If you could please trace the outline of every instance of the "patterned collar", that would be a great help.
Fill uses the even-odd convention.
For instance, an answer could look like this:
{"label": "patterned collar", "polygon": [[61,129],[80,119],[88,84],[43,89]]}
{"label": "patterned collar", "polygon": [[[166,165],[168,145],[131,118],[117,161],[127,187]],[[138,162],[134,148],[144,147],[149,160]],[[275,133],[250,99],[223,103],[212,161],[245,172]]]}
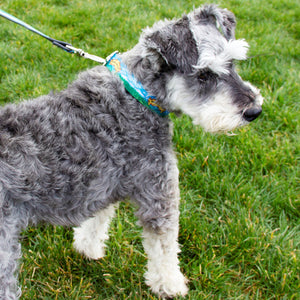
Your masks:
{"label": "patterned collar", "polygon": [[142,84],[135,78],[133,74],[130,73],[126,65],[122,61],[117,51],[107,59],[105,66],[112,72],[117,74],[123,82],[125,87],[128,92],[142,104],[147,107],[152,111],[156,113],[162,117],[168,116],[169,112],[158,105],[156,101],[156,97],[148,94],[148,93],[144,88]]}

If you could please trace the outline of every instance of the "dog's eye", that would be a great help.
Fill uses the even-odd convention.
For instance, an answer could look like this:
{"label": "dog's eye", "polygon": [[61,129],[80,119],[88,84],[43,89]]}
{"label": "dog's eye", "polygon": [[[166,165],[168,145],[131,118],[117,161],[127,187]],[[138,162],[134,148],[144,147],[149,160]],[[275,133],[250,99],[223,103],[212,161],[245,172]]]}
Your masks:
{"label": "dog's eye", "polygon": [[197,77],[200,82],[205,82],[209,79],[210,75],[211,74],[207,71],[203,71],[197,74],[199,75]]}
{"label": "dog's eye", "polygon": [[200,72],[202,73],[198,74],[198,78],[201,82],[205,82],[208,78],[208,76],[207,72]]}
{"label": "dog's eye", "polygon": [[215,74],[209,70],[205,69],[203,70],[197,74],[197,77],[200,82],[203,83],[207,82],[208,80],[212,80],[216,78],[216,74]]}

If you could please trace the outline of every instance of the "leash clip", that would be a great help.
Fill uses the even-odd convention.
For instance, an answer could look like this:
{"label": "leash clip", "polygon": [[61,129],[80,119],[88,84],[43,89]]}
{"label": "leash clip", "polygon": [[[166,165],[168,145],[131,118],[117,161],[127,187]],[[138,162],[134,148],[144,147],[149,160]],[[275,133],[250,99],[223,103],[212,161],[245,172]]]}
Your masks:
{"label": "leash clip", "polygon": [[73,53],[73,50],[70,49],[66,46],[71,46],[71,44],[69,44],[69,43],[57,40],[53,40],[55,39],[49,41],[52,41],[52,44],[56,46],[69,53]]}
{"label": "leash clip", "polygon": [[65,47],[70,50],[74,53],[78,55],[87,59],[89,59],[97,62],[104,65],[106,62],[106,60],[102,58],[95,55],[90,54],[82,50],[83,49],[76,48],[70,45],[66,45]]}

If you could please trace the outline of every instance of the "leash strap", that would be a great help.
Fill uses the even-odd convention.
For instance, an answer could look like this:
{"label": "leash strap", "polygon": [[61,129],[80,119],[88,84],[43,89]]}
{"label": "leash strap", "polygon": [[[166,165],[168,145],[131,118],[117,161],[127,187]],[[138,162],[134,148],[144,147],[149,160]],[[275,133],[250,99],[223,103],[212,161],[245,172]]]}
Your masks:
{"label": "leash strap", "polygon": [[43,33],[26,23],[15,17],[4,11],[0,9],[0,16],[5,18],[17,24],[22,26],[31,31],[41,36],[50,41],[54,45],[60,48],[69,53],[74,53],[82,57],[93,60],[99,63],[104,64],[106,63],[106,60],[97,56],[89,54],[80,49],[74,47],[70,44],[66,42],[57,40],[50,37]]}
{"label": "leash strap", "polygon": [[142,85],[129,71],[126,66],[122,61],[117,51],[113,53],[106,59],[93,55],[83,51],[82,49],[74,48],[71,44],[51,38],[33,27],[15,17],[0,9],[0,16],[5,18],[17,24],[22,26],[31,31],[41,36],[50,41],[54,45],[60,48],[69,53],[74,53],[80,56],[97,62],[104,65],[111,71],[117,74],[123,82],[125,87],[128,92],[142,104],[160,116],[163,117],[167,116],[170,113],[168,111],[160,107],[156,100],[156,96],[149,95]]}

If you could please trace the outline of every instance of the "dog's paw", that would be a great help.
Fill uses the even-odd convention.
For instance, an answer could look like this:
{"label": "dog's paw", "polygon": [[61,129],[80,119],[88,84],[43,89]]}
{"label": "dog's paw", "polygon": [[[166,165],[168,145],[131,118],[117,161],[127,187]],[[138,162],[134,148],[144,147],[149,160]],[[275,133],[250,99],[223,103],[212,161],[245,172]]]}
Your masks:
{"label": "dog's paw", "polygon": [[146,278],[146,284],[150,286],[152,292],[156,294],[164,299],[169,299],[178,296],[186,296],[188,292],[187,281],[188,283],[188,281],[180,271],[177,271],[173,273],[169,273],[168,276],[163,276],[160,274],[149,274],[149,272],[147,272],[145,276]]}
{"label": "dog's paw", "polygon": [[104,241],[98,240],[92,240],[81,234],[81,230],[77,228],[74,228],[74,239],[73,246],[76,251],[84,255],[88,258],[90,259],[97,260],[105,256],[105,245]]}

